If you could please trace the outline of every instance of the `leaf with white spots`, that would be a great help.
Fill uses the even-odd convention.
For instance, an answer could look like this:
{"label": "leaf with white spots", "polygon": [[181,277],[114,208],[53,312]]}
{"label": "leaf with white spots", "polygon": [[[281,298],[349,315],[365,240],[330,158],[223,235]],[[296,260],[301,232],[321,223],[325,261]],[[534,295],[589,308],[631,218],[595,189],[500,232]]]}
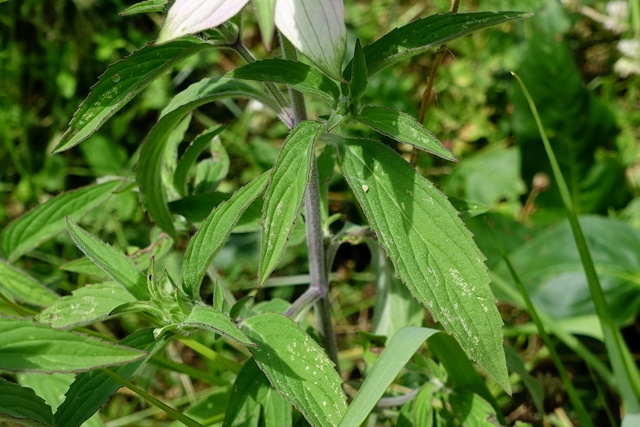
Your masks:
{"label": "leaf with white spots", "polygon": [[285,141],[274,168],[271,174],[269,185],[266,191],[262,217],[262,226],[261,249],[259,272],[259,280],[262,285],[277,265],[285,249],[287,241],[297,219],[309,178],[311,161],[315,161],[313,148],[315,140],[319,135],[322,124],[314,121],[306,121],[301,123],[292,131]]}
{"label": "leaf with white spots", "polygon": [[490,281],[484,261],[484,257],[475,244],[470,233],[447,198],[394,151],[375,141],[360,139],[344,139],[340,146],[342,172],[359,202],[371,226],[393,263],[397,273],[416,299],[427,307],[435,320],[441,323],[448,332],[454,335],[469,356],[483,366],[505,390],[510,390],[502,341],[502,322],[489,285]]}
{"label": "leaf with white spots", "polygon": [[293,321],[284,315],[276,313],[264,313],[245,320],[241,330],[258,346],[249,348],[253,354],[256,361],[273,386],[300,411],[312,426],[336,426],[346,411],[346,397],[342,389],[342,381],[336,371],[333,363],[319,345]]}
{"label": "leaf with white spots", "polygon": [[72,295],[58,299],[53,305],[36,316],[37,321],[50,324],[54,328],[73,328],[88,325],[108,318],[111,311],[122,304],[136,301],[135,297],[119,284],[112,281],[93,285],[88,285],[73,291]]}

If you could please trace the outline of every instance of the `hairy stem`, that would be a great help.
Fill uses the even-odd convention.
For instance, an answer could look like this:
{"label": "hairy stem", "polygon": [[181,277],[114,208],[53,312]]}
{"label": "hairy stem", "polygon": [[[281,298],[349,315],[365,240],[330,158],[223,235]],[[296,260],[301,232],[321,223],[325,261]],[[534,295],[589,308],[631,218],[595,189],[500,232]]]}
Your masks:
{"label": "hairy stem", "polygon": [[[328,296],[329,289],[328,276],[325,258],[325,250],[322,226],[319,181],[315,156],[311,164],[310,176],[304,198],[305,210],[305,221],[309,264],[310,284],[308,289],[292,306],[287,314],[295,314],[314,302],[317,328],[325,349],[335,364],[339,372],[336,339],[331,317],[331,308]],[[307,114],[304,96],[300,92],[290,89],[295,125],[307,119]],[[297,60],[297,51],[285,37],[279,36],[285,59]]]}

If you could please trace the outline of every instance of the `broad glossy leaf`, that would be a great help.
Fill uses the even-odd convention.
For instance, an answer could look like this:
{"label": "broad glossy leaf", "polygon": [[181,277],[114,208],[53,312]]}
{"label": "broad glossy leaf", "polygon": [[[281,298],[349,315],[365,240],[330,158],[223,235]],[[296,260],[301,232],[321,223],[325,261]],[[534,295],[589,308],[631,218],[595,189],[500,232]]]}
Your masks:
{"label": "broad glossy leaf", "polygon": [[58,372],[73,372],[93,369],[99,367],[118,365],[134,361],[143,357],[146,353],[73,332],[53,329],[48,326],[35,323],[30,319],[0,317],[0,333],[2,337],[0,344],[0,369],[15,371]]}
{"label": "broad glossy leaf", "polygon": [[144,204],[154,221],[166,232],[172,237],[176,238],[176,232],[167,205],[167,197],[162,184],[162,167],[165,149],[167,148],[169,134],[189,112],[205,104],[227,97],[241,97],[255,99],[277,110],[277,106],[273,105],[269,99],[264,97],[262,93],[245,83],[223,78],[211,78],[202,80],[192,85],[174,97],[172,101],[163,111],[159,120],[150,132],[142,147],[136,176]]}
{"label": "broad glossy leaf", "polygon": [[344,21],[344,7],[343,0],[278,0],[276,4],[275,15],[275,24],[281,32],[300,52],[306,56],[322,71],[335,80],[341,80],[342,65],[346,49],[346,29]]}
{"label": "broad glossy leaf", "polygon": [[68,219],[67,226],[70,234],[73,240],[81,251],[114,280],[123,286],[132,295],[139,300],[145,300],[149,299],[149,293],[147,285],[147,278],[128,257],[121,252],[102,241],[77,225]]}
{"label": "broad glossy leaf", "polygon": [[30,211],[7,226],[2,233],[2,249],[11,262],[25,253],[65,230],[65,217],[69,217],[75,221],[79,220],[84,214],[104,203],[123,181],[115,180],[101,184],[93,185],[59,195]]}
{"label": "broad glossy leaf", "polygon": [[[54,418],[58,426],[73,427],[79,427],[101,407],[121,386],[106,374],[99,370],[79,374],[66,394],[66,398],[55,413]],[[153,329],[149,328],[138,331],[121,341],[121,345],[146,351],[147,355],[143,359],[111,369],[120,376],[127,379],[131,378],[137,371],[150,357],[161,349],[167,341],[166,337],[154,340]]]}
{"label": "broad glossy leaf", "polygon": [[0,292],[6,296],[14,298],[19,301],[37,306],[44,307],[54,303],[58,298],[57,294],[38,281],[16,267],[5,261],[0,258]]}
{"label": "broad glossy leaf", "polygon": [[230,72],[226,76],[240,79],[287,84],[292,88],[304,93],[316,95],[324,98],[331,102],[335,102],[340,97],[340,91],[336,83],[314,68],[306,64],[299,62],[275,58],[277,59],[267,59],[246,64]]}
{"label": "broad glossy leaf", "polygon": [[354,53],[354,57],[350,71],[351,73],[349,86],[350,90],[350,95],[355,103],[359,102],[359,101],[367,86],[368,79],[366,59],[359,39],[357,39]]}
{"label": "broad glossy leaf", "polygon": [[224,129],[224,126],[216,126],[218,127],[211,128],[203,132],[196,137],[184,153],[177,166],[173,175],[173,182],[176,189],[183,197],[187,191],[187,176],[189,171],[205,148],[210,145],[212,140]]}
{"label": "broad glossy leaf", "polygon": [[98,129],[112,116],[155,79],[176,63],[211,46],[195,37],[161,46],[147,46],[137,51],[120,61],[110,66],[93,87],[91,93],[79,107],[70,123],[69,127],[55,148],[54,152],[60,152],[75,146],[89,137]]}
{"label": "broad glossy leaf", "polygon": [[226,411],[223,427],[258,427],[262,413],[264,425],[287,426],[291,425],[291,404],[284,399],[270,384],[267,378],[253,358],[246,361],[236,379],[234,384]]}
{"label": "broad glossy leaf", "polygon": [[121,16],[128,16],[137,14],[158,12],[162,12],[169,0],[146,0],[134,4],[121,11],[119,14]]}
{"label": "broad glossy leaf", "polygon": [[265,200],[263,208],[261,250],[259,273],[259,283],[263,283],[278,264],[299,213],[309,178],[311,162],[315,161],[314,154],[314,143],[322,126],[320,122],[306,121],[299,124],[286,139],[270,178],[269,186],[265,195]]}
{"label": "broad glossy leaf", "polygon": [[508,391],[509,385],[502,341],[502,322],[489,286],[489,279],[483,256],[473,241],[471,235],[445,196],[395,152],[382,144],[368,140],[350,139],[339,145],[342,158],[342,170],[379,240],[394,264],[397,273],[415,297],[428,308],[434,319],[442,324],[448,332],[454,335],[469,355],[481,365]]}
{"label": "broad glossy leaf", "polygon": [[195,305],[186,319],[182,322],[181,326],[193,327],[208,330],[223,335],[236,341],[244,345],[254,345],[242,332],[231,318],[223,312],[212,307],[201,305]]}
{"label": "broad glossy leaf", "polygon": [[252,2],[260,28],[263,41],[268,50],[270,50],[275,29],[275,8],[276,0],[255,0]]}
{"label": "broad glossy leaf", "polygon": [[73,328],[90,324],[104,320],[108,317],[112,310],[122,304],[137,301],[121,284],[111,282],[84,286],[74,291],[71,296],[66,296],[57,300],[54,304],[35,316],[38,322],[50,324],[54,328]]}
{"label": "broad glossy leaf", "polygon": [[276,313],[265,313],[245,320],[242,325],[242,330],[258,346],[250,348],[256,361],[271,383],[282,394],[302,413],[313,427],[336,426],[346,410],[346,396],[342,390],[341,379],[335,370],[334,364],[319,345],[295,323],[284,315]]}
{"label": "broad glossy leaf", "polygon": [[426,151],[448,160],[455,161],[457,160],[453,154],[443,146],[439,140],[421,124],[414,118],[408,114],[400,111],[378,106],[365,106],[355,119],[375,130],[396,140]]}
{"label": "broad glossy leaf", "polygon": [[[585,275],[569,224],[566,221],[537,235],[524,245],[510,252],[510,259],[536,307],[553,318],[564,319],[595,314],[595,309],[589,293]],[[640,231],[625,223],[596,216],[581,216],[580,221],[612,316],[617,323],[622,324],[634,317],[640,308]],[[509,272],[503,264],[495,267],[495,272],[509,283],[511,283]],[[500,291],[498,295],[501,300],[514,301]]]}
{"label": "broad glossy leaf", "polygon": [[365,46],[364,50],[369,76],[374,74],[383,69],[409,57],[420,54],[428,49],[477,30],[499,24],[508,21],[532,16],[532,13],[518,12],[504,12],[487,11],[472,13],[447,13],[431,16],[414,21],[402,27],[397,28],[370,45]]}
{"label": "broad glossy leaf", "polygon": [[228,20],[238,13],[249,0],[176,0],[172,5],[168,12],[156,42],[159,44],[167,42],[189,34],[193,34],[216,27]]}
{"label": "broad glossy leaf", "polygon": [[14,422],[18,425],[39,427],[42,426],[54,426],[54,421],[51,407],[31,389],[8,381],[3,378],[0,378],[0,405],[0,424],[4,421],[9,422],[12,426]]}
{"label": "broad glossy leaf", "polygon": [[266,172],[238,191],[227,201],[222,203],[207,217],[189,243],[183,261],[182,274],[183,286],[186,293],[195,299],[199,298],[199,290],[202,279],[213,258],[220,249],[245,210],[264,191],[270,172]]}

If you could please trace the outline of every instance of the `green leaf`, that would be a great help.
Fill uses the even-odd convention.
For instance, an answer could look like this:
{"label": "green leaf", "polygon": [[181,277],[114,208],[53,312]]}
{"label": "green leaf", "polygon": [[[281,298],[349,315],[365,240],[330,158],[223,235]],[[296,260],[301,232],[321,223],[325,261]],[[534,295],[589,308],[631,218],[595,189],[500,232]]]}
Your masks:
{"label": "green leaf", "polygon": [[374,242],[366,241],[372,257],[372,265],[376,280],[376,296],[373,321],[374,325],[373,334],[389,337],[394,336],[398,330],[407,325],[421,326],[424,318],[424,308],[411,295],[407,288],[395,274],[383,248]]}
{"label": "green leaf", "polygon": [[187,176],[190,169],[195,163],[202,152],[211,142],[224,128],[224,126],[216,126],[218,127],[211,128],[203,132],[195,138],[184,153],[173,174],[173,180],[174,186],[179,193],[184,196],[187,192]]}
{"label": "green leaf", "polygon": [[4,230],[2,236],[2,249],[11,262],[25,253],[65,230],[65,217],[69,217],[75,221],[79,220],[84,214],[103,204],[123,181],[118,179],[101,184],[89,186],[62,194],[37,207],[8,225]]}
{"label": "green leaf", "polygon": [[162,13],[169,0],[146,0],[134,4],[119,12],[119,16],[127,16],[145,13]]}
{"label": "green leaf", "polygon": [[309,177],[311,162],[315,161],[314,154],[314,143],[319,134],[322,127],[322,123],[306,120],[293,129],[285,141],[271,176],[263,207],[261,251],[259,270],[259,281],[261,285],[276,267],[284,251],[288,239],[300,210]]}
{"label": "green leaf", "polygon": [[221,311],[205,305],[195,305],[187,318],[182,322],[181,326],[188,326],[208,330],[225,336],[247,346],[254,345],[242,332],[234,322],[228,315]]}
{"label": "green leaf", "polygon": [[454,155],[442,145],[438,139],[413,117],[406,113],[388,108],[375,106],[366,106],[362,110],[356,117],[357,120],[375,130],[400,142],[412,145],[417,148],[421,149],[448,160],[457,161]]}
{"label": "green leaf", "polygon": [[207,217],[189,243],[183,260],[182,275],[183,286],[186,293],[195,299],[199,299],[199,290],[202,279],[213,258],[221,248],[243,213],[264,190],[270,173],[266,172],[238,191],[227,201],[222,203]]}
{"label": "green leaf", "polygon": [[72,332],[52,329],[48,326],[35,323],[30,319],[0,317],[0,334],[3,338],[0,344],[0,369],[15,371],[60,372],[73,372],[126,363],[131,362],[144,356],[143,352]]}
{"label": "green leaf", "polygon": [[91,92],[78,109],[61,139],[54,149],[56,153],[67,150],[85,140],[97,130],[111,117],[143,89],[164,72],[176,63],[203,50],[212,46],[196,38],[188,38],[160,46],[146,46],[118,62],[112,64],[93,87]]}
{"label": "green leaf", "polygon": [[354,54],[353,65],[351,69],[351,74],[349,86],[350,90],[350,95],[354,103],[358,103],[367,86],[368,78],[366,61],[362,47],[359,39],[357,39]]}
{"label": "green leaf", "polygon": [[364,51],[369,77],[381,70],[409,57],[420,54],[430,48],[475,31],[511,20],[524,18],[532,16],[532,13],[520,12],[504,12],[487,11],[472,13],[447,13],[431,16],[414,21],[387,34],[375,42],[364,47]]}
{"label": "green leaf", "polygon": [[254,7],[259,25],[263,41],[268,50],[270,50],[275,29],[275,6],[276,0],[262,0],[260,1],[256,1],[252,3]]}
{"label": "green leaf", "polygon": [[304,416],[312,426],[334,426],[341,419],[346,409],[346,397],[342,389],[341,379],[334,368],[334,364],[319,345],[296,324],[290,319],[280,313],[265,313],[245,320],[242,325],[242,330],[258,346],[250,348],[256,361],[273,386],[289,400]]}
{"label": "green leaf", "polygon": [[[569,224],[565,221],[540,233],[525,244],[511,252],[510,259],[533,302],[543,312],[556,319],[566,319],[595,314],[595,307],[589,293],[585,275]],[[600,279],[611,315],[616,322],[621,325],[633,318],[640,309],[640,231],[625,223],[595,216],[581,216],[580,221]],[[511,278],[505,265],[501,264],[493,271],[504,278]],[[506,294],[498,293],[500,300],[513,301]]]}
{"label": "green leaf", "polygon": [[422,344],[434,334],[441,333],[437,330],[426,328],[408,326],[403,328],[391,339],[378,360],[370,371],[341,421],[339,426],[344,427],[361,425],[402,369]]}
{"label": "green leaf", "polygon": [[481,397],[468,391],[462,390],[458,390],[450,395],[449,400],[452,407],[452,411],[457,420],[464,426],[483,427],[495,427],[496,423],[494,421],[497,417],[495,409],[485,400]]}
{"label": "green leaf", "polygon": [[48,306],[54,303],[58,298],[57,294],[38,281],[16,267],[1,259],[0,260],[0,292],[19,301],[37,306],[44,307]]}
{"label": "green leaf", "polygon": [[114,280],[120,284],[135,297],[139,300],[145,300],[149,299],[149,292],[147,286],[147,278],[128,257],[121,252],[107,244],[80,227],[71,220],[67,220],[67,228],[73,240],[81,251]]}
{"label": "green leaf", "polygon": [[246,361],[236,379],[233,386],[226,411],[223,427],[259,427],[260,415],[264,414],[264,425],[287,426],[291,425],[291,404],[284,399],[270,384],[267,378],[253,358]]}
{"label": "green leaf", "polygon": [[300,62],[276,58],[262,60],[246,64],[230,72],[225,76],[240,79],[287,84],[292,88],[301,92],[319,96],[333,103],[340,97],[340,91],[337,85],[330,79],[316,69],[306,64]]}
{"label": "green leaf", "polygon": [[[223,202],[231,198],[232,193],[213,192],[209,193],[190,196],[170,202],[169,207],[172,212],[182,215],[189,221],[195,223],[201,222],[210,214],[212,210]],[[258,198],[248,206],[236,224],[232,232],[239,233],[252,232],[260,229],[260,221],[263,204],[262,198]]]}
{"label": "green leaf", "polygon": [[277,110],[276,106],[260,92],[247,84],[229,79],[221,78],[202,79],[174,97],[172,101],[162,112],[159,120],[153,127],[142,146],[136,178],[138,182],[144,205],[155,222],[166,232],[175,239],[176,233],[167,205],[167,197],[162,182],[162,168],[165,150],[167,146],[170,133],[186,115],[195,109],[205,104],[227,97],[243,97],[257,100]]}
{"label": "green leaf", "polygon": [[[66,398],[54,415],[56,425],[68,427],[79,427],[101,407],[121,386],[102,371],[96,370],[78,375],[66,394]],[[130,379],[149,358],[163,347],[167,340],[166,338],[154,339],[153,329],[149,328],[138,331],[121,341],[119,345],[125,345],[132,348],[136,348],[148,352],[145,358],[113,369],[120,377]]]}
{"label": "green leaf", "polygon": [[509,386],[502,340],[502,322],[489,286],[489,279],[483,256],[473,241],[471,235],[446,197],[395,152],[382,144],[368,140],[350,139],[339,145],[342,158],[342,170],[379,240],[393,262],[397,273],[416,298],[429,309],[434,319],[442,324],[448,332],[455,336],[469,355],[487,370],[506,391]]}
{"label": "green leaf", "polygon": [[111,311],[120,305],[129,302],[134,302],[135,298],[124,288],[118,283],[109,282],[92,285],[88,285],[73,291],[72,295],[58,299],[54,304],[37,315],[36,321],[49,324],[54,328],[73,328],[90,324],[104,320],[110,315]]}
{"label": "green leaf", "polygon": [[31,389],[10,382],[3,378],[0,378],[0,405],[0,424],[4,421],[12,425],[16,423],[20,425],[37,427],[46,426],[54,426],[54,420],[51,408],[48,404]]}

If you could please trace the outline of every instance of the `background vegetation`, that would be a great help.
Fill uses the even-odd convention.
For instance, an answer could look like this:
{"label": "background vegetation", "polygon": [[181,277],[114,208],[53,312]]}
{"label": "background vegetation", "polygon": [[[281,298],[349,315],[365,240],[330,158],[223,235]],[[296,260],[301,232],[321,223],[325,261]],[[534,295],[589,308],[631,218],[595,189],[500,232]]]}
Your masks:
{"label": "background vegetation", "polygon": [[[568,426],[576,417],[557,372],[525,309],[500,252],[504,248],[537,308],[563,331],[575,334],[586,350],[597,358],[606,353],[584,275],[530,109],[509,71],[517,70],[531,92],[559,160],[590,245],[611,312],[636,358],[640,353],[640,163],[640,7],[637,2],[529,0],[462,1],[461,11],[494,10],[536,11],[533,19],[505,24],[453,41],[435,80],[437,100],[427,114],[426,126],[461,159],[455,165],[424,155],[418,167],[447,194],[473,203],[475,215],[465,218],[487,260],[506,327],[515,395],[506,397],[494,383],[490,385],[507,420]],[[111,175],[132,177],[138,148],[170,97],[204,76],[223,75],[242,62],[231,53],[210,50],[180,63],[176,70],[162,76],[86,142],[63,154],[50,154],[78,106],[106,67],[156,38],[161,15],[117,16],[129,3],[122,1],[71,0],[25,0],[0,3],[0,159],[0,227],[56,195]],[[227,101],[199,110],[198,120],[230,124],[217,146],[201,162],[192,183],[195,193],[205,193],[214,184],[220,192],[230,192],[272,167],[287,129],[270,113],[251,103]],[[357,382],[376,360],[382,341],[374,332],[375,272],[384,271],[365,243],[341,247],[335,261],[331,295],[344,377]],[[205,404],[189,409],[191,417],[216,423],[235,377],[233,367],[247,356],[230,348],[218,348],[228,366],[220,367],[178,341],[136,377],[136,382],[161,399],[182,408],[206,395]],[[255,289],[259,236],[255,232],[234,233],[214,262],[217,269],[210,274],[238,299],[249,294],[276,307],[280,299],[290,300],[305,289],[306,253],[302,228],[292,239],[280,269],[263,289]],[[142,258],[159,231],[143,212],[135,195],[125,192],[82,219],[85,228],[128,253]],[[448,0],[419,1],[378,0],[345,2],[351,53],[357,35],[365,45],[395,27],[449,8]],[[416,116],[433,58],[429,53],[371,77],[364,102],[401,109]],[[82,255],[65,233],[19,259],[20,267],[59,293],[66,294],[95,279],[95,271],[63,265]],[[596,373],[571,341],[559,338],[554,343],[595,425],[617,425],[620,421],[620,401],[605,379]],[[100,413],[107,425],[161,425],[163,415],[123,390]],[[329,188],[330,212],[339,215],[336,231],[346,222],[362,223],[361,214],[342,180],[334,180]],[[405,298],[387,320],[385,335],[405,324],[430,324],[423,310]],[[394,392],[405,392],[425,381],[426,349],[413,359]],[[120,339],[145,325],[143,319],[131,315],[96,326],[100,332]],[[179,242],[157,258],[157,270],[178,271],[183,244]],[[245,41],[251,48],[263,49],[251,14],[245,14]],[[380,411],[373,423],[402,425],[404,413],[393,409]],[[199,368],[199,374],[174,369],[177,363]],[[202,220],[213,202],[204,202],[204,211],[189,220]],[[204,130],[195,125],[184,131],[192,137]],[[397,148],[409,157],[410,146]],[[11,313],[0,301],[0,313]],[[627,13],[615,12],[627,4]]]}

